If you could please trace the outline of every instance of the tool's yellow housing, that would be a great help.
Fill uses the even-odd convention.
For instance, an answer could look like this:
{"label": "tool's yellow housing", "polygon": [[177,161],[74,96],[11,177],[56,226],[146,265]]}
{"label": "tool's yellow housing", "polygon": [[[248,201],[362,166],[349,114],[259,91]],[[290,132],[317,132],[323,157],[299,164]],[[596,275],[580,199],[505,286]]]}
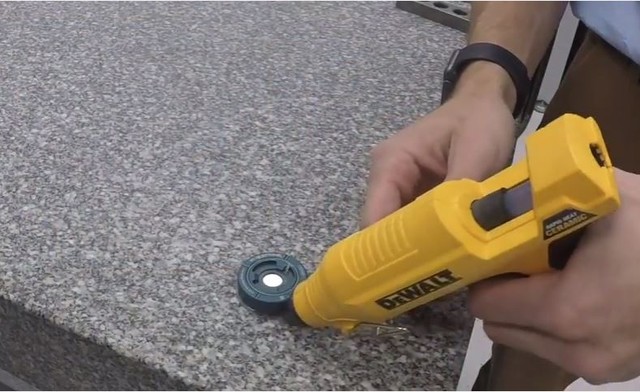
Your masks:
{"label": "tool's yellow housing", "polygon": [[[610,159],[598,125],[593,119],[567,114],[534,133],[526,141],[526,158],[482,182],[467,179],[444,182],[395,213],[333,245],[326,253],[317,270],[296,288],[293,299],[294,309],[302,321],[311,327],[335,327],[346,334],[361,323],[381,324],[409,310],[489,277],[512,272],[530,275],[551,270],[548,253],[549,244],[616,210],[620,202]],[[531,184],[533,209],[491,230],[485,230],[475,220],[470,207],[473,202],[502,188],[510,188],[527,181]]]}

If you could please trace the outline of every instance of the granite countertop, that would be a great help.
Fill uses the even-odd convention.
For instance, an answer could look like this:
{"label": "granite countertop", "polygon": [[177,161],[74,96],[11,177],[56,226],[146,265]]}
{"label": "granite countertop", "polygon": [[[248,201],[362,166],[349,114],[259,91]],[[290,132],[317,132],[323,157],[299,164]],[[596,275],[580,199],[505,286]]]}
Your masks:
{"label": "granite countertop", "polygon": [[452,48],[463,43],[462,33],[399,10],[390,2],[251,3],[180,2],[160,3],[36,3],[0,3],[0,74],[2,78],[0,102],[0,368],[42,389],[455,389],[472,324],[460,297],[446,299],[421,313],[424,334],[394,339],[346,339],[328,332],[291,328],[277,320],[262,319],[239,305],[234,285],[236,272],[242,259],[271,250],[296,255],[310,270],[326,248],[356,229],[365,187],[369,150],[374,144],[438,105],[442,69]]}

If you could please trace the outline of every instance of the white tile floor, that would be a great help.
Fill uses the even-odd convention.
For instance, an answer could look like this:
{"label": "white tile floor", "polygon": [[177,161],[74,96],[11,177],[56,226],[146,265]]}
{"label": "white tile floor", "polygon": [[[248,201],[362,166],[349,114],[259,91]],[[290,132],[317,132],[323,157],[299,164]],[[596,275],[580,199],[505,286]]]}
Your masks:
{"label": "white tile floor", "polygon": [[37,391],[39,390],[32,386],[20,379],[5,371],[0,368],[0,391]]}

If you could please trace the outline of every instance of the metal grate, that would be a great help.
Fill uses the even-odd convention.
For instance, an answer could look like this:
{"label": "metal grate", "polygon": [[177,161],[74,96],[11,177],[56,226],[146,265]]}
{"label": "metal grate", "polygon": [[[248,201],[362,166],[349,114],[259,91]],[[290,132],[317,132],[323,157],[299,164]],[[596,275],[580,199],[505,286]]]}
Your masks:
{"label": "metal grate", "polygon": [[471,7],[468,1],[396,1],[396,7],[400,9],[455,29],[465,33],[467,32],[469,25],[469,16]]}

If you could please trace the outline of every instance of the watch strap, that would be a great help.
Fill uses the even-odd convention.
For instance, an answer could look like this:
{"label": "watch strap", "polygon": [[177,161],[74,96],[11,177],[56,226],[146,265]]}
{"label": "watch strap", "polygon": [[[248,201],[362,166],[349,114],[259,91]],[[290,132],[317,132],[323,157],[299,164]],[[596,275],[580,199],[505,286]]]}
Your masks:
{"label": "watch strap", "polygon": [[449,71],[453,71],[455,75],[455,80],[445,80],[443,87],[443,99],[446,99],[453,89],[454,85],[464,68],[472,62],[480,60],[492,62],[503,68],[509,75],[515,86],[517,98],[514,110],[514,118],[521,112],[529,94],[531,83],[526,66],[520,59],[508,50],[498,45],[490,43],[479,42],[471,44],[460,50],[456,51],[452,57],[448,66]]}

